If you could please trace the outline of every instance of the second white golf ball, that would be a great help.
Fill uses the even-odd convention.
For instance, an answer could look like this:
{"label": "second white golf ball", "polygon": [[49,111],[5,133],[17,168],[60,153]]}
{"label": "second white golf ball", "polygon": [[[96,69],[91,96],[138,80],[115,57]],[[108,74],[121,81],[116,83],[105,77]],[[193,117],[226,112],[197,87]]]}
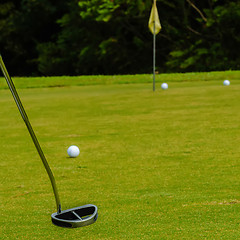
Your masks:
{"label": "second white golf ball", "polygon": [[168,89],[168,84],[166,83],[162,83],[161,86],[162,89],[164,90]]}
{"label": "second white golf ball", "polygon": [[69,147],[67,151],[67,152],[69,156],[70,157],[74,158],[78,156],[80,153],[80,151],[78,147],[74,145],[73,145]]}
{"label": "second white golf ball", "polygon": [[223,84],[226,86],[230,85],[230,81],[228,80],[224,80]]}

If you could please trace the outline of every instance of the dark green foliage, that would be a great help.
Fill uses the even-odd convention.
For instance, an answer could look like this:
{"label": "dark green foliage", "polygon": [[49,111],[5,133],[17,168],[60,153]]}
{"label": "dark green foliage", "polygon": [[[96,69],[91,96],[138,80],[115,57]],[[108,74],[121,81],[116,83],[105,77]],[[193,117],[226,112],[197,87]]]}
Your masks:
{"label": "dark green foliage", "polygon": [[175,46],[174,50],[170,52],[169,58],[167,65],[170,70],[174,71],[178,70],[179,72],[184,71],[207,71],[216,70],[237,69],[240,67],[239,63],[240,57],[239,58],[240,46],[240,37],[238,29],[240,29],[240,1],[220,1],[216,0],[214,1],[208,1],[211,3],[209,8],[203,8],[203,15],[206,17],[197,16],[186,24],[187,32],[186,37]]}
{"label": "dark green foliage", "polygon": [[56,21],[64,12],[65,8],[63,2],[65,1],[45,0],[40,0],[36,1],[32,0],[12,1],[5,1],[0,4],[0,28],[1,32],[0,41],[2,54],[6,55],[9,61],[10,65],[9,69],[16,75],[23,75],[25,74],[30,75],[40,73],[37,71],[38,65],[38,53],[37,48],[40,43],[55,39],[58,34],[60,29]]}
{"label": "dark green foliage", "polygon": [[[58,63],[66,59],[72,64],[70,68],[65,68],[68,75],[81,74],[105,74],[146,72],[146,68],[151,67],[151,35],[148,31],[147,26],[147,19],[141,12],[141,5],[142,1],[125,3],[127,1],[79,1],[72,1],[69,5],[69,12],[62,17],[58,22],[62,29],[55,44],[44,44],[46,51],[40,48],[39,54],[42,67],[45,63],[45,58],[53,59],[54,61],[50,60],[50,65],[39,69],[45,73],[54,75],[58,67]],[[146,56],[150,64],[146,65]],[[56,57],[52,52],[56,53],[60,53]],[[47,48],[52,45],[52,50]],[[148,9],[152,6],[149,3]]]}
{"label": "dark green foliage", "polygon": [[[127,0],[73,0],[69,1],[59,0],[36,0],[3,0],[0,4],[0,49],[5,58],[10,72],[15,75],[71,75],[94,74],[119,74],[150,73],[152,69],[152,35],[148,29],[148,21],[152,3],[151,0],[146,1],[140,0],[135,1]],[[162,26],[162,30],[157,36],[157,44],[156,67],[159,72],[176,72],[239,69],[240,38],[239,34],[240,24],[240,2],[224,0],[205,0],[201,1],[187,0],[158,0],[157,5]]]}

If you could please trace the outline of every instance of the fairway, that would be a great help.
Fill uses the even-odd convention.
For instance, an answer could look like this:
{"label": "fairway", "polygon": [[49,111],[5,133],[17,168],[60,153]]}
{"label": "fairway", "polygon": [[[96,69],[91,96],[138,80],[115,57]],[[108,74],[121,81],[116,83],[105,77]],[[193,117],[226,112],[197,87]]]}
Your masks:
{"label": "fairway", "polygon": [[[91,239],[95,240],[122,239],[239,239],[240,207],[240,97],[240,73],[231,81],[231,86],[223,86],[223,80],[168,81],[169,90],[160,90],[160,81],[156,85],[156,92],[152,92],[152,84],[143,82],[123,84],[113,83],[101,85],[69,86],[58,84],[62,87],[26,88],[22,87],[18,91],[28,116],[56,179],[63,210],[90,203],[98,207],[99,217],[95,224],[83,228],[67,229],[56,227],[51,222],[51,214],[56,211],[54,198],[48,177],[10,93],[9,89],[1,88],[0,93],[0,165],[1,239]],[[77,158],[67,158],[67,148],[71,145],[77,145],[81,152]]]}

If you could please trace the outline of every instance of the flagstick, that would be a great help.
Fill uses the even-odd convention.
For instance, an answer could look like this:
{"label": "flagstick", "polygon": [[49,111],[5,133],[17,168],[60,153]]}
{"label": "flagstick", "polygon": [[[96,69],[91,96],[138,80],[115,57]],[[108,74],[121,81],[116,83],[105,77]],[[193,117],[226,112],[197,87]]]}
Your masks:
{"label": "flagstick", "polygon": [[156,41],[155,26],[155,22],[154,20],[154,24],[153,26],[154,30],[153,39],[153,91],[155,91],[155,68],[156,56],[155,58],[156,52]]}

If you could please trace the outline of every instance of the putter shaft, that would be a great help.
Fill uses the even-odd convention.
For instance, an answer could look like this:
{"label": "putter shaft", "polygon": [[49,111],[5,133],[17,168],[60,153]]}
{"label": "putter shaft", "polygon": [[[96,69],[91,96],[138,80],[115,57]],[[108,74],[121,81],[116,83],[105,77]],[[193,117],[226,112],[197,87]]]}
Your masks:
{"label": "putter shaft", "polygon": [[32,139],[35,146],[46,170],[50,179],[55,197],[57,208],[58,213],[61,213],[61,207],[60,200],[55,180],[52,172],[50,168],[43,152],[35,134],[31,125],[28,118],[21,101],[11,78],[8,73],[4,63],[1,54],[0,57],[0,66],[7,83],[10,90],[16,103],[20,113],[24,121]]}

